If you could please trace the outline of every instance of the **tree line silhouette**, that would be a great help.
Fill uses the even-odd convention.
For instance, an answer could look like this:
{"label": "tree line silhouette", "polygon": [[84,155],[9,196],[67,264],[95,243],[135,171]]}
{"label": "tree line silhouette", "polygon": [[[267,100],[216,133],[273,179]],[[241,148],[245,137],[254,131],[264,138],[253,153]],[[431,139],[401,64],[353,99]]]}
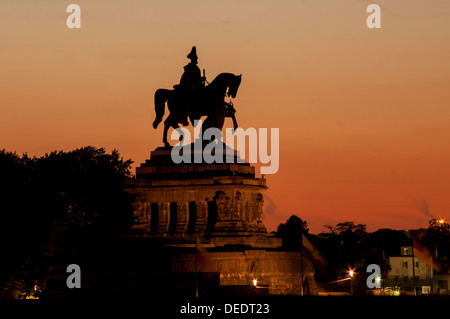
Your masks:
{"label": "tree line silhouette", "polygon": [[15,153],[4,150],[0,150],[0,242],[3,260],[0,264],[0,286],[2,298],[27,298],[37,295],[44,289],[56,243],[62,255],[73,256],[81,253],[84,246],[115,236],[130,226],[132,221],[132,200],[124,188],[127,180],[131,176],[130,171],[131,160],[121,158],[118,151],[114,149],[109,155],[104,149],[90,146],[70,151],[55,151],[40,157],[31,157],[26,154],[20,156]]}
{"label": "tree line silhouette", "polygon": [[[307,222],[296,215],[291,215],[286,222],[279,225],[275,234],[282,239],[283,249],[294,251],[302,250],[302,233],[312,242],[328,263],[326,269],[316,267],[315,277],[318,283],[323,283],[346,277],[350,268],[360,274],[355,280],[360,284],[361,291],[366,289],[365,282],[367,266],[371,264],[379,264],[387,275],[391,269],[386,262],[386,257],[400,255],[400,246],[412,246],[412,239],[402,230],[380,229],[371,233],[366,231],[366,224],[356,224],[350,221],[342,222],[335,225],[324,225],[326,231],[318,234],[310,234]],[[415,236],[432,254],[439,267],[439,274],[450,274],[450,224],[441,219],[432,218],[429,222],[428,228],[413,230]]]}

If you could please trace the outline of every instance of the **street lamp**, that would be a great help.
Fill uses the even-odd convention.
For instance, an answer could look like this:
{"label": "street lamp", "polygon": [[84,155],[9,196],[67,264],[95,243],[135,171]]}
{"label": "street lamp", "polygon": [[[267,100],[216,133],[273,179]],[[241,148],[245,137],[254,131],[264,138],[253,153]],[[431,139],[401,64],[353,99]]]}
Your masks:
{"label": "street lamp", "polygon": [[353,280],[354,272],[351,268],[349,271],[349,273],[351,284],[351,294],[353,297]]}

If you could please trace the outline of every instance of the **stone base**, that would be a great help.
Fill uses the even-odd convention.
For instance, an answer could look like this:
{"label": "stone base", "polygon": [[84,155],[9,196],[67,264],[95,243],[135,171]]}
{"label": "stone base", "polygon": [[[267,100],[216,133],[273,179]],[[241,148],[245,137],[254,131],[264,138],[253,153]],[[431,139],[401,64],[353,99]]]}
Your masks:
{"label": "stone base", "polygon": [[[268,234],[262,222],[263,191],[267,189],[265,178],[255,178],[255,168],[248,163],[238,163],[239,157],[236,151],[225,147],[216,151],[226,158],[233,158],[236,163],[222,163],[208,164],[203,162],[199,163],[177,164],[172,161],[171,151],[165,148],[158,148],[151,153],[151,158],[136,168],[136,178],[127,190],[135,195],[134,210],[135,222],[132,229],[137,234],[158,238],[181,238],[188,237],[195,233],[207,238],[218,245],[232,245],[236,244],[274,247],[276,240],[263,238]],[[194,150],[192,157],[196,155]]]}
{"label": "stone base", "polygon": [[[152,255],[152,268],[160,260],[165,262],[159,272],[166,274],[192,274],[197,271],[203,274],[216,274],[220,279],[219,288],[229,287],[237,291],[239,287],[252,288],[255,280],[271,294],[300,295],[307,291],[315,295],[314,269],[310,260],[303,260],[303,282],[302,286],[301,256],[300,252],[288,252],[282,251],[281,239],[267,232],[262,220],[263,193],[267,188],[265,178],[255,178],[255,168],[247,163],[238,162],[238,152],[225,148],[218,151],[224,159],[236,159],[233,163],[193,163],[176,164],[172,162],[170,149],[158,148],[151,153],[151,158],[136,169],[136,178],[128,190],[135,196],[134,209],[135,223],[127,238],[139,242],[151,242],[162,255]],[[191,159],[196,158],[193,152]]]}
{"label": "stone base", "polygon": [[[201,246],[200,251],[201,257],[197,257],[197,270],[200,272],[211,273],[218,272],[220,275],[220,286],[253,286],[256,279],[256,285],[267,287],[270,295],[300,295],[304,294],[313,295],[317,295],[317,286],[314,277],[314,268],[311,262],[305,258],[303,261],[303,283],[302,285],[301,256],[301,252],[293,252],[275,251],[254,249],[252,250],[240,250],[222,251],[215,249],[207,249]],[[172,256],[172,272],[176,273],[195,272],[195,253],[180,253]]]}
{"label": "stone base", "polygon": [[280,248],[282,244],[281,239],[270,235],[265,233],[263,234],[256,234],[244,236],[242,235],[229,236],[231,235],[222,236],[219,234],[214,234],[210,239],[211,243],[217,246],[248,246],[254,248]]}

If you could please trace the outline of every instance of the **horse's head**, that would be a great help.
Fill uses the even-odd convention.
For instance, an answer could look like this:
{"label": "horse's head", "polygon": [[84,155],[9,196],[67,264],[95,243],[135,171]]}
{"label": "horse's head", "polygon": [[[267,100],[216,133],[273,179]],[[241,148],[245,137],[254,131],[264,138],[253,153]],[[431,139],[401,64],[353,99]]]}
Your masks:
{"label": "horse's head", "polygon": [[242,79],[242,75],[237,76],[235,75],[234,74],[230,81],[227,95],[233,97],[231,98],[235,98]]}
{"label": "horse's head", "polygon": [[231,73],[220,73],[207,87],[208,91],[213,91],[211,92],[217,91],[225,95],[235,98],[240,84],[241,83],[242,75],[237,76]]}

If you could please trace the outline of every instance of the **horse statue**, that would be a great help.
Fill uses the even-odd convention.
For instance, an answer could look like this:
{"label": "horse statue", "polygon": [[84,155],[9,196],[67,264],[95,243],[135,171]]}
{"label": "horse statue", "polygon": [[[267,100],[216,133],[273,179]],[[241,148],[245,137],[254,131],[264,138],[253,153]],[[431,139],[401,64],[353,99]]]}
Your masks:
{"label": "horse statue", "polygon": [[156,129],[163,118],[165,111],[165,104],[167,103],[169,114],[164,122],[163,141],[165,147],[170,148],[167,138],[168,129],[171,127],[175,129],[179,128],[179,124],[188,125],[187,118],[191,121],[192,125],[203,116],[208,116],[200,129],[205,130],[211,127],[215,127],[221,130],[226,116],[233,119],[234,129],[238,127],[235,117],[235,110],[232,103],[228,103],[224,101],[225,95],[235,99],[243,75],[236,75],[229,73],[221,73],[207,86],[199,90],[189,91],[180,89],[175,86],[173,90],[163,89],[159,89],[155,92],[154,99],[156,117],[152,125]]}

